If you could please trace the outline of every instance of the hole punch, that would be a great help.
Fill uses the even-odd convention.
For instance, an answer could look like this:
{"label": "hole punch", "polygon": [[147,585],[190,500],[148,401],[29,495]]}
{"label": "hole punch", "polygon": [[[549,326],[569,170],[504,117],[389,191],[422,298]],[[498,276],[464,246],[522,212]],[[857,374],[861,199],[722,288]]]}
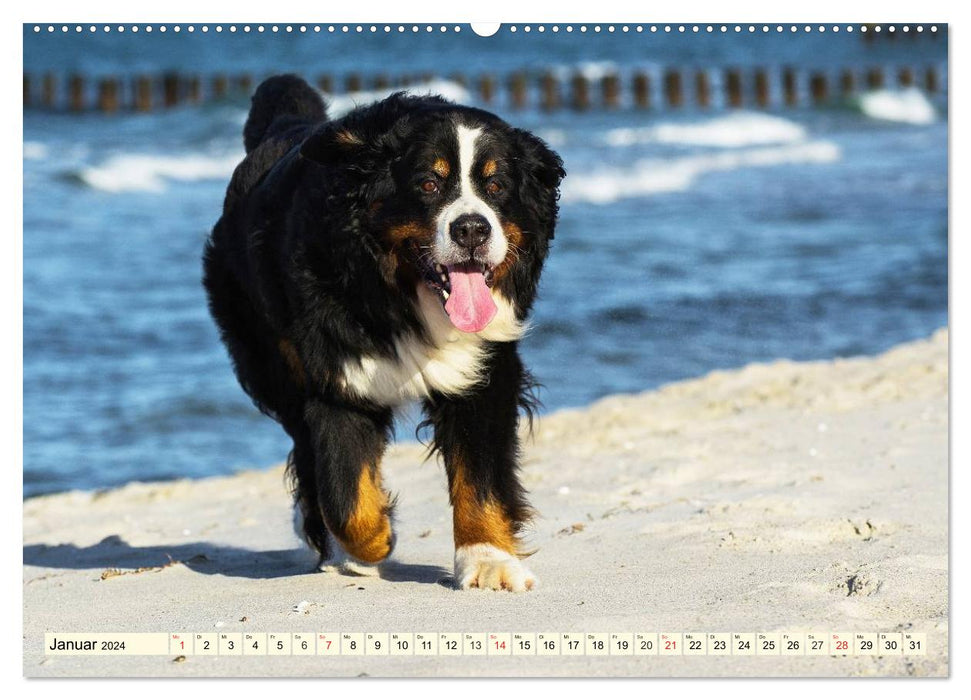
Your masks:
{"label": "hole punch", "polygon": [[489,37],[495,35],[499,30],[502,24],[498,23],[472,23],[471,26],[472,31],[477,35],[481,37]]}

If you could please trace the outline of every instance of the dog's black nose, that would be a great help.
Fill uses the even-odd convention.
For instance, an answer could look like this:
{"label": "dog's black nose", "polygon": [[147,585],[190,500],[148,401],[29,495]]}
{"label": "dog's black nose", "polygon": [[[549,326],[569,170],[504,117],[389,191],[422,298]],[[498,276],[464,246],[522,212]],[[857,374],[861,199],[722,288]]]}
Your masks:
{"label": "dog's black nose", "polygon": [[471,251],[485,242],[489,238],[491,231],[491,226],[483,216],[478,214],[463,214],[451,223],[449,232],[451,237],[456,244]]}

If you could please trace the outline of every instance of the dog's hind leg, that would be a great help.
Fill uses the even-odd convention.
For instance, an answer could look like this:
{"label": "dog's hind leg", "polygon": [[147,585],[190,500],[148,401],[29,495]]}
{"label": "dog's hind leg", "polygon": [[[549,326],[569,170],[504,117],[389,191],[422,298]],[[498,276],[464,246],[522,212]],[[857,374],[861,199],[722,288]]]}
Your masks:
{"label": "dog's hind leg", "polygon": [[317,563],[318,567],[334,553],[328,538],[328,533],[318,502],[318,494],[314,453],[309,431],[302,423],[287,429],[294,441],[294,446],[288,458],[287,471],[294,500],[294,529],[296,534],[312,549],[319,555]]}
{"label": "dog's hind leg", "polygon": [[317,502],[320,514],[333,538],[329,562],[349,573],[366,573],[360,564],[373,565],[385,560],[394,547],[394,537],[391,519],[394,502],[381,484],[380,463],[388,441],[392,419],[391,410],[365,410],[319,399],[307,401],[304,417],[313,445]]}

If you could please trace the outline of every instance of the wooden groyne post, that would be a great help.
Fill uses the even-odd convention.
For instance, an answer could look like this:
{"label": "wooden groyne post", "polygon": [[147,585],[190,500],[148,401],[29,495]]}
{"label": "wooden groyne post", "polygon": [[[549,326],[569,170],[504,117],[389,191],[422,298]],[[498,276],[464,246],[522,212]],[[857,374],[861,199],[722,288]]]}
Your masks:
{"label": "wooden groyne post", "polygon": [[542,109],[546,111],[552,111],[561,107],[561,98],[559,82],[551,72],[544,72],[540,79],[540,104]]}
{"label": "wooden groyne post", "polygon": [[634,106],[640,109],[649,109],[651,105],[650,94],[650,77],[645,73],[639,72],[634,75],[632,80],[634,97]]}
{"label": "wooden groyne post", "polygon": [[98,92],[98,110],[105,113],[113,113],[118,111],[120,107],[118,80],[112,79],[103,79],[99,81]]}
{"label": "wooden groyne post", "polygon": [[670,69],[665,71],[663,79],[665,94],[668,106],[675,109],[683,106],[682,76],[680,70]]}

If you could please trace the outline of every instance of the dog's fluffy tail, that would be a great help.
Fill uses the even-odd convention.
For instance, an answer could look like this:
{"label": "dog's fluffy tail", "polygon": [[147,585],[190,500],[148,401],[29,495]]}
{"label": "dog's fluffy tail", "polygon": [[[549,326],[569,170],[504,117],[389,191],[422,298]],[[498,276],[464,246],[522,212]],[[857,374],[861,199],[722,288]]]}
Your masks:
{"label": "dog's fluffy tail", "polygon": [[298,76],[291,74],[270,77],[258,86],[252,98],[251,108],[243,131],[244,145],[248,154],[268,136],[281,127],[291,126],[297,123],[308,123],[326,119],[326,107],[319,93]]}

